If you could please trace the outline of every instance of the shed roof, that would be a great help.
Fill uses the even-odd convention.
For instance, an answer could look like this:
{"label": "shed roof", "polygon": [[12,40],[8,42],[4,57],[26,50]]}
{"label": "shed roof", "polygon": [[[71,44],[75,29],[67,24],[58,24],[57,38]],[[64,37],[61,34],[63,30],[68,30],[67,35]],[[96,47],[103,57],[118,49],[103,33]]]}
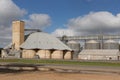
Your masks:
{"label": "shed roof", "polygon": [[70,48],[60,41],[60,40],[53,36],[43,32],[36,32],[31,34],[30,34],[26,40],[20,47],[26,49],[50,49],[65,50],[72,50]]}
{"label": "shed roof", "polygon": [[115,56],[120,55],[120,54],[118,49],[112,50],[111,49],[107,50],[93,49],[95,50],[84,50],[79,53],[79,55],[90,55],[103,56]]}

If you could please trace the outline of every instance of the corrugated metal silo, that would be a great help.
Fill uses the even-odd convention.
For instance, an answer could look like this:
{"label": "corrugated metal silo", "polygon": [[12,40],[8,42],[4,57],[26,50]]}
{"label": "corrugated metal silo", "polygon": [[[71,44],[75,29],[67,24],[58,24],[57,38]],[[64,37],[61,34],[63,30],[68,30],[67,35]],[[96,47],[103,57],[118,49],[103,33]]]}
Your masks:
{"label": "corrugated metal silo", "polygon": [[85,49],[100,49],[100,43],[94,40],[89,40],[91,41],[87,41],[85,44]]}
{"label": "corrugated metal silo", "polygon": [[80,51],[80,43],[75,41],[69,41],[67,44],[71,49],[77,52]]}
{"label": "corrugated metal silo", "polygon": [[119,43],[115,41],[110,39],[110,40],[105,41],[103,47],[105,49],[118,49],[119,47]]}
{"label": "corrugated metal silo", "polygon": [[78,54],[80,51],[80,43],[75,41],[70,41],[66,44],[74,51],[74,53],[73,57],[76,58],[77,58]]}

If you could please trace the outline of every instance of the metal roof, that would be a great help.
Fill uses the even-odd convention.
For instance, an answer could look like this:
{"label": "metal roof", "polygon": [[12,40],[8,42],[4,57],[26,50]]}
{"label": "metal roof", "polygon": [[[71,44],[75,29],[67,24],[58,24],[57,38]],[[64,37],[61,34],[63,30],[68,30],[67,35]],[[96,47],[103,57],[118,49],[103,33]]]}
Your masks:
{"label": "metal roof", "polygon": [[105,43],[119,43],[115,41],[110,39],[110,40],[105,41]]}
{"label": "metal roof", "polygon": [[120,55],[120,54],[118,49],[112,50],[111,49],[107,50],[93,49],[95,50],[84,50],[79,53],[79,55],[90,55],[103,56],[115,56]]}
{"label": "metal roof", "polygon": [[50,49],[65,50],[72,50],[70,48],[60,41],[60,40],[53,36],[43,32],[36,32],[31,34],[30,34],[26,40],[20,47],[24,49]]}
{"label": "metal roof", "polygon": [[99,43],[95,40],[90,40],[85,43]]}
{"label": "metal roof", "polygon": [[9,44],[2,49],[7,49],[12,48],[12,43]]}
{"label": "metal roof", "polygon": [[68,40],[67,44],[81,44],[79,42],[75,41],[71,41],[73,40],[69,41]]}

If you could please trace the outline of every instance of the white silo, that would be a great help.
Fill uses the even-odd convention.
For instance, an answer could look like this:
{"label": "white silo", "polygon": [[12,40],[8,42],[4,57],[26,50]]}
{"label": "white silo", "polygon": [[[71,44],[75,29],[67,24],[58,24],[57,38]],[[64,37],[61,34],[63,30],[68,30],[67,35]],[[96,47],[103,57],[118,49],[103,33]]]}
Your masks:
{"label": "white silo", "polygon": [[95,40],[90,40],[86,42],[85,45],[85,49],[100,49],[100,43]]}
{"label": "white silo", "polygon": [[110,39],[110,40],[105,41],[103,47],[105,49],[118,49],[119,47],[119,43],[115,41]]}

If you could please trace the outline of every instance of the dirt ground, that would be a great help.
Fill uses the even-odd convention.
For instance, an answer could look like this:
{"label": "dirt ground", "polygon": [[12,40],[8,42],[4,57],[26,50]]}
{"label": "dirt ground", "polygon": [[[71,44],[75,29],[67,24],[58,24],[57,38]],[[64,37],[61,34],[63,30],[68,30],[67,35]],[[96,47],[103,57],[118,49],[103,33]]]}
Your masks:
{"label": "dirt ground", "polygon": [[4,74],[0,73],[0,80],[120,80],[120,74],[97,74],[91,73],[93,74],[87,73],[88,74],[82,73],[65,73],[51,72],[50,71],[44,72],[38,71],[35,71],[31,72],[26,72],[12,73],[2,73]]}
{"label": "dirt ground", "polygon": [[120,67],[110,67],[106,66],[108,67],[102,66],[81,66],[71,65],[73,66],[65,65],[48,65],[40,66],[42,65],[35,66],[37,65],[33,66],[23,64],[25,65],[23,66],[14,64],[10,65],[9,66],[5,64],[6,66],[1,65],[0,68],[0,80],[120,80]]}

